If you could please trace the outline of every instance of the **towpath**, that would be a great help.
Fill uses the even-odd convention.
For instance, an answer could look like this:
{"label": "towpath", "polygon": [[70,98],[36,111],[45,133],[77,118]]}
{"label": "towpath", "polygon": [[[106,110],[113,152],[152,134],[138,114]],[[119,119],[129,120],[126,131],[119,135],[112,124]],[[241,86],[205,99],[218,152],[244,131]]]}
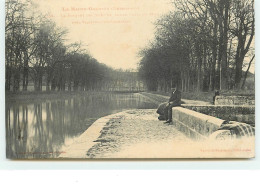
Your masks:
{"label": "towpath", "polygon": [[[177,156],[179,152],[177,152],[176,148],[179,142],[180,143],[192,141],[172,125],[165,124],[161,121],[158,121],[157,116],[154,109],[136,109],[122,112],[102,118],[93,124],[94,129],[88,134],[84,134],[79,138],[61,154],[59,158],[160,158],[172,156]],[[93,138],[90,134],[95,135]]]}
{"label": "towpath", "polygon": [[[150,93],[146,92],[142,92],[141,94],[149,98],[150,98],[151,101],[155,101],[159,103],[161,103],[169,100],[169,96],[166,96],[158,94]],[[199,105],[211,105],[211,103],[209,102],[197,100],[182,99],[182,100],[184,104]]]}
{"label": "towpath", "polygon": [[[58,158],[153,158],[176,157],[183,157],[180,151],[180,147],[181,143],[193,142],[181,132],[176,129],[174,125],[165,124],[157,119],[158,115],[155,109],[136,109],[134,110],[130,110],[107,116],[99,119],[87,130],[79,137],[75,139],[72,144],[63,148],[63,152]],[[167,101],[169,97],[161,95],[148,93],[140,93],[150,100],[158,104]],[[188,100],[185,99],[184,102],[188,104],[210,104],[207,102]]]}
{"label": "towpath", "polygon": [[[247,154],[238,155],[230,150],[230,146],[235,147],[238,145],[232,141],[231,145],[227,145],[226,140],[225,143],[206,141],[195,141],[187,137],[175,127],[175,125],[164,124],[164,122],[157,119],[156,109],[135,109],[126,111],[100,118],[80,136],[74,140],[72,144],[63,148],[62,153],[58,158],[76,158],[80,159],[87,158],[103,159],[120,158],[144,158],[148,159],[163,158],[187,158],[216,157],[220,158],[225,157],[245,157],[250,156]],[[158,102],[164,102],[168,97],[160,95],[148,94],[142,94]],[[183,100],[189,104],[210,104],[206,102]],[[223,150],[223,146],[228,146],[227,150]],[[210,152],[215,150],[223,152]],[[250,155],[253,157],[253,150]],[[249,146],[247,142],[245,146]],[[241,146],[240,142],[238,146]]]}

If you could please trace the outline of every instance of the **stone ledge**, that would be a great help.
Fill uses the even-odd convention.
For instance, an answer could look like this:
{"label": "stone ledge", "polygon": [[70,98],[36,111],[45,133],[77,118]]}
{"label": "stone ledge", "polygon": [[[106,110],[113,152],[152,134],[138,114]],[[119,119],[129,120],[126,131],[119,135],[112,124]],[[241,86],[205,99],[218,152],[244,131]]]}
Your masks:
{"label": "stone ledge", "polygon": [[253,96],[216,96],[215,101],[215,105],[255,105],[255,97]]}
{"label": "stone ledge", "polygon": [[92,146],[96,144],[94,141],[97,140],[100,135],[102,130],[110,119],[115,118],[116,118],[122,114],[122,112],[117,113],[113,114],[100,118],[93,123],[86,131],[77,138],[76,138],[72,144],[66,147],[63,151],[65,151],[57,158],[69,158],[80,159],[87,158],[87,152]]}
{"label": "stone ledge", "polygon": [[227,113],[238,114],[255,114],[255,106],[253,105],[198,105],[186,104],[182,104],[182,108],[183,107],[196,111],[200,112],[204,114],[208,114],[211,112]]}
{"label": "stone ledge", "polygon": [[191,110],[181,107],[173,107],[173,121],[177,128],[186,134],[186,135],[195,139],[206,138],[212,133],[216,131],[221,125],[225,120],[224,120],[207,115]]}
{"label": "stone ledge", "polygon": [[255,124],[255,106],[253,105],[206,105],[208,106],[202,105],[195,105],[183,104],[182,107],[188,108],[188,109],[202,113],[208,115],[222,119],[229,121],[233,121],[244,122],[249,124],[252,126],[256,125]]}

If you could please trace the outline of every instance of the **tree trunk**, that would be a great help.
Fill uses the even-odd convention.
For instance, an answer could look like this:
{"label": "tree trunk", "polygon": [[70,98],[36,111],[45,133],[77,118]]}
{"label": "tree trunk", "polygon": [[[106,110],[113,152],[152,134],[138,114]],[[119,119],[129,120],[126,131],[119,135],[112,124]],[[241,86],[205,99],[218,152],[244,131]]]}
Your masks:
{"label": "tree trunk", "polygon": [[197,87],[196,91],[199,92],[201,89],[201,75],[202,77],[201,73],[202,69],[201,71],[202,61],[202,60],[201,56],[199,56],[197,68]]}
{"label": "tree trunk", "polygon": [[29,60],[29,58],[26,52],[24,52],[24,59],[23,74],[23,91],[27,91],[28,83],[29,68],[28,62]]}
{"label": "tree trunk", "polygon": [[56,81],[54,77],[53,77],[51,81],[51,91],[55,91],[56,89]]}
{"label": "tree trunk", "polygon": [[12,71],[12,67],[8,64],[6,64],[6,76],[5,89],[6,91],[10,91],[11,89],[11,83]]}
{"label": "tree trunk", "polygon": [[228,74],[227,57],[228,39],[228,25],[229,7],[229,0],[225,0],[225,6],[224,10],[225,10],[223,22],[223,31],[222,44],[222,48],[221,65],[221,74],[220,72],[221,78],[221,90],[224,89],[224,90],[227,89],[227,84],[228,84],[227,80]]}
{"label": "tree trunk", "polygon": [[212,45],[212,55],[211,70],[211,74],[210,72],[211,76],[210,81],[211,87],[210,85],[210,90],[213,91],[215,90],[216,86],[215,81],[216,83],[216,70],[217,54],[217,36],[218,26],[216,21],[214,22],[213,37],[214,39]]}
{"label": "tree trunk", "polygon": [[242,86],[241,85],[241,89],[244,89],[247,76],[249,70],[251,66],[251,64],[255,57],[255,54],[250,61],[246,72],[245,75]]}

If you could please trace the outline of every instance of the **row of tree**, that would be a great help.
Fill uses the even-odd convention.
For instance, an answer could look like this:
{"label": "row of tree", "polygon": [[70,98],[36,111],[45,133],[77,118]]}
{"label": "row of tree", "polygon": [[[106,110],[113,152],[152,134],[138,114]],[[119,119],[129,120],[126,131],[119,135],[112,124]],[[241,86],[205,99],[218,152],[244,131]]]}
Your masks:
{"label": "row of tree", "polygon": [[[174,3],[175,10],[164,16],[156,22],[156,29],[155,40],[147,47],[140,52],[142,58],[140,62],[139,71],[142,78],[146,81],[147,87],[151,90],[163,90],[167,91],[172,85],[177,84],[185,91],[195,90],[198,91],[238,89],[244,88],[246,76],[249,72],[243,73],[244,64],[248,64],[248,71],[254,58],[254,40],[255,30],[254,26],[255,22],[254,13],[254,0],[175,0]],[[242,74],[246,74],[243,79]]]}
{"label": "row of tree", "polygon": [[6,83],[6,91],[13,91],[15,92],[20,90],[27,91],[29,86],[33,85],[35,91],[42,91],[45,86],[47,91],[52,90],[57,90],[61,91],[68,90],[117,90],[129,83],[131,89],[138,90],[138,84],[132,84],[138,79],[135,72],[115,70],[99,62],[89,54],[86,50],[82,49],[82,44],[78,43],[67,44],[66,39],[66,35],[68,31],[57,26],[46,16],[39,13],[37,6],[33,1],[27,0],[6,0],[6,15],[5,19],[6,23],[5,29],[6,33],[5,37]]}
{"label": "row of tree", "polygon": [[65,90],[65,84],[67,84],[69,90],[73,89],[78,90],[80,86],[82,90],[97,88],[101,85],[100,81],[104,80],[107,77],[105,72],[111,70],[107,67],[99,63],[85,51],[81,49],[81,45],[79,43],[65,44],[66,30],[58,27],[53,22],[37,12],[37,5],[30,1],[23,1],[19,0],[15,1],[11,0],[6,0],[6,24],[5,29],[6,33],[5,38],[6,58],[6,90],[20,91],[19,90],[22,85],[22,90],[26,91],[28,87],[29,82],[32,81],[34,85],[34,90],[41,91],[44,83],[46,87],[46,90]]}

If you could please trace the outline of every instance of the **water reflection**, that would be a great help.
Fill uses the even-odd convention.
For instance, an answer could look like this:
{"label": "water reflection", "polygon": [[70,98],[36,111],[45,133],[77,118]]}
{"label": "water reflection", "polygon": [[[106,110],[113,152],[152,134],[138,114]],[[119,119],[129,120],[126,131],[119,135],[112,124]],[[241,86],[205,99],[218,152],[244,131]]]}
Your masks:
{"label": "water reflection", "polygon": [[8,158],[49,158],[56,157],[60,154],[62,146],[68,142],[73,138],[81,134],[98,118],[127,109],[140,108],[156,108],[157,104],[151,101],[145,97],[139,94],[126,94],[104,93],[97,93],[94,95],[81,95],[78,97],[56,100],[51,100],[43,102],[39,102],[30,104],[20,104],[6,105],[6,132],[7,144],[6,149]]}

